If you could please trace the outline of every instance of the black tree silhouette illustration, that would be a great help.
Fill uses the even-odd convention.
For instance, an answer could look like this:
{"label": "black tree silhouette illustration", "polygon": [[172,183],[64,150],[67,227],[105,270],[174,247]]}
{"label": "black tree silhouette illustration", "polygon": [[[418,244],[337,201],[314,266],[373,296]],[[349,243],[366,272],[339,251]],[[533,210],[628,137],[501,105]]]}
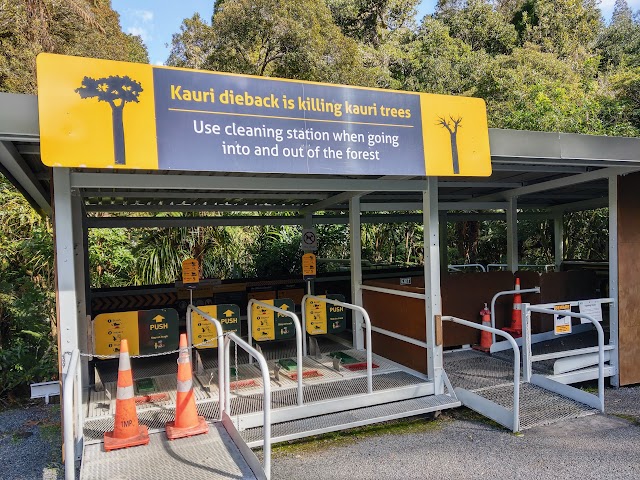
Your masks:
{"label": "black tree silhouette illustration", "polygon": [[118,76],[110,76],[105,78],[95,79],[85,76],[82,81],[82,86],[75,90],[83,99],[90,98],[97,98],[99,102],[102,101],[106,102],[110,105],[112,112],[112,118],[115,165],[126,165],[126,160],[123,115],[123,111],[125,104],[134,102],[138,103],[140,94],[143,90],[140,82],[134,80],[127,76],[122,77]]}
{"label": "black tree silhouette illustration", "polygon": [[457,140],[457,133],[462,120],[461,116],[455,119],[451,116],[449,116],[451,123],[443,117],[439,117],[437,124],[447,129],[450,134],[451,148],[452,152],[453,170],[453,174],[460,174],[459,165],[458,155]]}

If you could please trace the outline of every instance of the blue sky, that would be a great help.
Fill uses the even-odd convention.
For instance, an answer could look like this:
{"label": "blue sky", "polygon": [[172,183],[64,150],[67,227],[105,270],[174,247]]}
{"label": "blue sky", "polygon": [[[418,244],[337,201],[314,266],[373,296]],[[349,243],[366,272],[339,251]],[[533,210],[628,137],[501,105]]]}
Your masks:
{"label": "blue sky", "polygon": [[[112,6],[119,13],[122,27],[125,32],[140,35],[148,47],[151,64],[162,64],[168,57],[172,34],[178,32],[183,19],[192,16],[195,12],[199,12],[203,18],[209,21],[213,10],[213,0],[112,0]],[[423,0],[420,5],[418,18],[422,18],[425,14],[432,13],[437,0]],[[610,19],[615,0],[601,0],[600,5],[606,19]],[[640,9],[640,0],[626,0],[634,11]]]}

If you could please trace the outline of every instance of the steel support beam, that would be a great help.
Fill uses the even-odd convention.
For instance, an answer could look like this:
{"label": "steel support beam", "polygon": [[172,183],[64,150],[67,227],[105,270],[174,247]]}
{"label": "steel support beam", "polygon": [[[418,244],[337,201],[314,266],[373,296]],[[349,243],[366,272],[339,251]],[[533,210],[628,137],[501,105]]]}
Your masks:
{"label": "steel support beam", "polygon": [[562,212],[557,212],[553,219],[554,225],[554,247],[555,269],[556,273],[560,271],[561,264],[564,258],[564,233],[563,216]]}
{"label": "steel support beam", "polygon": [[363,179],[331,178],[259,177],[214,176],[189,174],[181,175],[163,175],[131,173],[99,173],[73,172],[72,177],[72,186],[78,188],[96,189],[101,188],[117,189],[188,190],[234,190],[263,191],[322,192],[326,191],[333,192],[356,192],[387,191],[410,192],[421,191],[424,185],[424,180],[393,180],[370,178]]}
{"label": "steel support beam", "polygon": [[84,282],[80,283],[79,267],[80,261],[77,241],[82,238],[82,225],[77,223],[80,203],[79,197],[73,198],[70,182],[70,170],[56,167],[53,171],[54,193],[54,226],[55,230],[54,243],[56,277],[56,305],[60,375],[63,379],[70,375],[76,375],[76,387],[74,397],[75,412],[62,412],[62,415],[75,415],[75,441],[74,450],[77,456],[82,452],[83,424],[82,394],[83,374],[68,371],[71,353],[76,349],[86,348],[86,332],[80,330],[86,316],[86,310],[82,311],[83,303]]}
{"label": "steel support beam", "polygon": [[609,343],[615,345],[615,349],[611,351],[610,365],[615,368],[615,374],[611,379],[611,385],[615,387],[619,387],[619,305],[618,264],[619,260],[618,253],[618,175],[612,175],[609,179],[608,183],[609,187],[609,236],[608,240],[609,280],[609,297],[615,299],[610,306],[610,338]]}
{"label": "steel support beam", "polygon": [[507,261],[508,269],[513,272],[516,272],[518,268],[518,243],[517,220],[518,215],[517,210],[517,197],[511,197],[509,201],[509,205],[506,211],[507,233]]}
{"label": "steel support beam", "polygon": [[439,318],[442,314],[440,272],[440,255],[438,209],[438,189],[437,178],[431,176],[427,181],[427,190],[423,192],[424,252],[425,302],[427,353],[428,377],[434,381],[435,394],[444,394],[443,363],[442,345],[437,345],[436,330],[436,316]]}
{"label": "steel support beam", "polygon": [[511,198],[564,187],[564,186],[580,184],[602,179],[608,179],[611,175],[615,175],[629,173],[640,169],[636,164],[630,164],[628,168],[613,167],[611,168],[604,168],[590,172],[538,183],[515,189],[484,196],[478,197],[476,201],[497,201]]}
{"label": "steel support beam", "polygon": [[0,141],[0,163],[4,168],[31,198],[44,214],[51,215],[52,209],[49,203],[48,196],[39,181],[11,142]]}
{"label": "steel support beam", "polygon": [[[360,200],[360,196],[356,195],[351,197],[349,201],[349,221],[350,243],[350,260],[351,282],[351,289],[352,303],[363,308],[363,295],[361,287],[362,283],[362,265],[361,256],[362,252],[361,235]],[[362,314],[356,311],[352,311],[353,341],[354,348],[361,350],[365,348],[364,340],[363,321]]]}

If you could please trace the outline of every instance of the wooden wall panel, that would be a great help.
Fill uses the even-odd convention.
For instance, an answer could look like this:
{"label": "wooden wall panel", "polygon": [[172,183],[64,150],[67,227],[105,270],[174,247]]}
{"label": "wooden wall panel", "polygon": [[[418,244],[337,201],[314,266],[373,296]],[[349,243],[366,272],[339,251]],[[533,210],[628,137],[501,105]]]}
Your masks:
{"label": "wooden wall panel", "polygon": [[618,178],[618,248],[619,314],[619,363],[620,385],[626,385],[640,383],[640,196],[638,192],[640,188],[640,172]]}

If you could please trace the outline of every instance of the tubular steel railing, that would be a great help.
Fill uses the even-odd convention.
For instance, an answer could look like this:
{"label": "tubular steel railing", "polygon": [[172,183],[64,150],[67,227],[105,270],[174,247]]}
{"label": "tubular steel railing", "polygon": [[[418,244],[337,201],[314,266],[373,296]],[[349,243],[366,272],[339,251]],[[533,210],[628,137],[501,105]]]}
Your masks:
{"label": "tubular steel railing", "polygon": [[448,269],[450,269],[454,271],[459,271],[460,269],[469,268],[477,268],[481,271],[486,273],[487,270],[484,265],[480,264],[462,264],[458,265],[448,265]]}
{"label": "tubular steel railing", "polygon": [[302,311],[302,317],[306,320],[305,311],[306,313],[306,300],[311,299],[315,301],[326,303],[359,312],[362,316],[365,323],[366,333],[366,352],[367,374],[367,385],[368,393],[373,393],[372,380],[372,349],[371,330],[372,332],[371,322],[368,314],[364,308],[360,306],[332,299],[324,298],[308,294],[303,296],[301,303]]}
{"label": "tubular steel railing", "polygon": [[537,360],[531,353],[530,317],[529,312],[534,312],[552,315],[560,315],[589,320],[596,328],[598,335],[598,398],[600,411],[604,413],[604,332],[599,322],[589,315],[580,313],[572,312],[569,310],[555,310],[527,304],[523,304],[523,325],[527,325],[524,333],[523,354],[525,358],[524,372],[526,381],[531,380],[532,362]]}
{"label": "tubular steel railing", "polygon": [[513,413],[513,424],[512,428],[513,432],[519,431],[519,404],[520,382],[520,352],[517,344],[514,338],[506,332],[490,327],[451,316],[443,316],[441,321],[450,321],[469,327],[485,331],[502,336],[510,343],[514,352],[514,363],[513,367],[514,371]]}
{"label": "tubular steel railing", "polygon": [[223,341],[223,327],[219,321],[203,311],[191,304],[187,307],[187,332],[189,339],[189,345],[193,345],[193,339],[191,338],[192,328],[192,312],[196,313],[213,324],[216,330],[216,335],[218,343],[218,377],[219,409],[219,414],[220,420],[222,420],[224,411],[225,399],[224,385],[225,381],[225,372],[224,353],[220,343]]}
{"label": "tubular steel railing", "polygon": [[[74,396],[73,392],[78,368],[80,353],[78,349],[74,349],[71,353],[68,369],[63,381],[63,427],[65,480],[75,480],[75,449],[74,426]],[[77,428],[82,428],[79,424]]]}
{"label": "tubular steel railing", "polygon": [[[496,301],[500,296],[517,294],[518,293],[522,294],[525,293],[540,293],[540,287],[534,287],[534,288],[515,290],[502,291],[495,294],[491,301],[491,327],[495,329],[495,305]],[[496,342],[495,334],[492,332],[492,344]]]}
{"label": "tubular steel railing", "polygon": [[[300,321],[296,314],[294,313],[257,300],[251,299],[248,303],[247,311],[248,327],[248,334],[249,344],[251,347],[252,339],[252,321],[253,311],[252,306],[255,305],[275,312],[288,317],[292,319],[295,327],[296,335],[297,363],[297,405],[303,405],[303,367],[302,363],[303,355],[303,333]],[[252,359],[250,357],[250,363],[252,363]]]}
{"label": "tubular steel railing", "polygon": [[226,366],[225,397],[226,403],[225,410],[231,417],[230,400],[230,369],[230,347],[231,341],[242,348],[253,358],[258,362],[262,374],[263,390],[263,430],[264,434],[263,453],[263,466],[267,480],[270,479],[271,459],[271,389],[269,369],[266,361],[263,355],[261,354],[248,343],[232,332],[227,332],[225,335],[224,347],[225,365]]}

